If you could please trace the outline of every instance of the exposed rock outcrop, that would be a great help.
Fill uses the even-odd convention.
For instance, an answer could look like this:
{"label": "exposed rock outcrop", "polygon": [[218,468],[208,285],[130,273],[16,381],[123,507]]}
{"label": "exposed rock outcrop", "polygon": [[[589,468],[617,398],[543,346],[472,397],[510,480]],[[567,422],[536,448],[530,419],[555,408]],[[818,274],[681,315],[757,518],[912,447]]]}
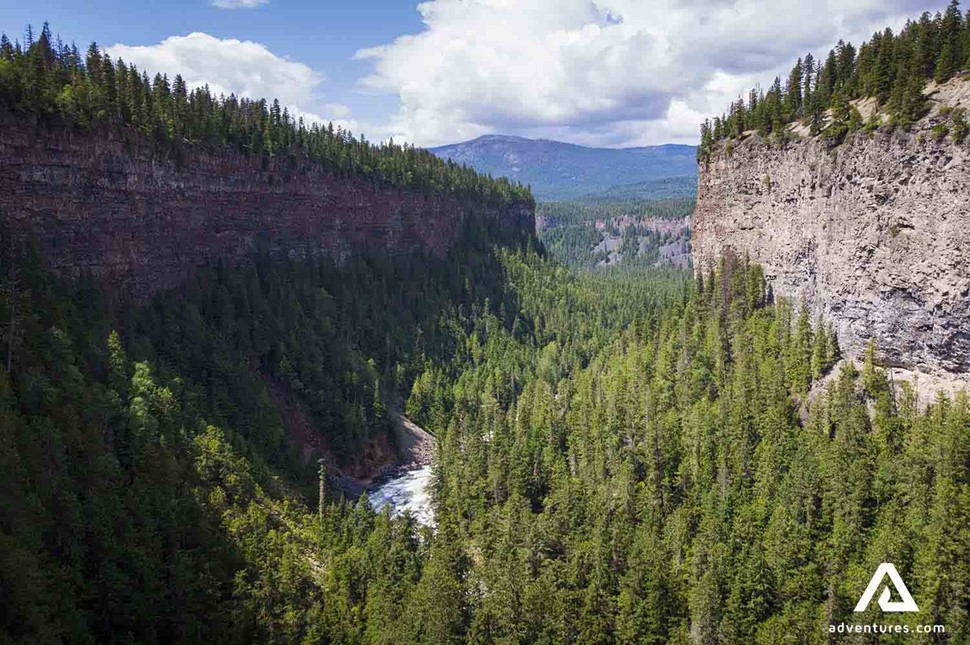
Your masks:
{"label": "exposed rock outcrop", "polygon": [[490,218],[534,236],[534,215],[531,205],[519,203],[503,208],[464,203],[451,196],[387,187],[334,176],[305,158],[244,155],[227,148],[215,150],[185,144],[178,155],[155,153],[151,140],[132,129],[101,128],[91,132],[69,127],[33,125],[21,116],[0,112],[0,219],[17,238],[35,240],[50,267],[63,274],[89,273],[110,289],[129,288],[141,299],[181,281],[198,266],[220,259],[232,263],[257,250],[295,253],[320,251],[339,257],[365,246],[393,254],[420,251],[443,256],[469,216]]}
{"label": "exposed rock outcrop", "polygon": [[930,373],[959,376],[970,373],[970,138],[958,144],[947,131],[953,124],[943,105],[966,107],[970,102],[970,82],[958,78],[944,86],[927,88],[934,103],[930,113],[907,132],[883,127],[870,134],[860,130],[835,147],[823,138],[801,138],[776,147],[755,134],[715,151],[707,162],[701,162],[692,244],[697,270],[711,267],[728,249],[761,262],[775,293],[804,301],[833,323],[844,351],[857,356],[874,336],[889,365]]}

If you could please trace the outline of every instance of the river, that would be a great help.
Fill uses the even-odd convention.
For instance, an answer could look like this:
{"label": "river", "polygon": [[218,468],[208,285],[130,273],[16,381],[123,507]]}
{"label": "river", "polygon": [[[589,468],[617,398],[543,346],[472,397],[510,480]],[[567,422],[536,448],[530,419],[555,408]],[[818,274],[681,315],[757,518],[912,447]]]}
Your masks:
{"label": "river", "polygon": [[372,505],[377,511],[381,511],[386,504],[390,505],[393,516],[398,516],[406,510],[410,511],[419,523],[429,526],[434,526],[434,515],[429,491],[432,475],[432,469],[430,465],[425,465],[405,473],[386,482],[374,490],[369,492],[369,499]]}

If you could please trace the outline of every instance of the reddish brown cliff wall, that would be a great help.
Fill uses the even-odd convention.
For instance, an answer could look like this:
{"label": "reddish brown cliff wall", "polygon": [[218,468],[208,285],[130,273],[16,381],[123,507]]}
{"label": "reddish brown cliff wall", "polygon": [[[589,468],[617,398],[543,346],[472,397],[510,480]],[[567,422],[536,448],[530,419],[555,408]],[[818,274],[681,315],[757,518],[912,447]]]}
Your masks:
{"label": "reddish brown cliff wall", "polygon": [[334,177],[311,162],[290,157],[268,158],[189,146],[177,165],[170,155],[154,155],[152,143],[136,132],[105,129],[88,132],[60,126],[34,126],[15,116],[0,114],[0,219],[18,239],[35,239],[51,268],[65,276],[89,272],[111,290],[129,286],[139,298],[176,284],[196,268],[219,257],[233,263],[256,249],[291,252],[323,251],[339,258],[364,246],[395,254],[423,250],[437,256],[444,254],[468,217],[487,217],[534,232],[532,208],[524,203],[503,209],[468,206],[449,196],[433,196],[395,188],[373,188],[369,183]]}

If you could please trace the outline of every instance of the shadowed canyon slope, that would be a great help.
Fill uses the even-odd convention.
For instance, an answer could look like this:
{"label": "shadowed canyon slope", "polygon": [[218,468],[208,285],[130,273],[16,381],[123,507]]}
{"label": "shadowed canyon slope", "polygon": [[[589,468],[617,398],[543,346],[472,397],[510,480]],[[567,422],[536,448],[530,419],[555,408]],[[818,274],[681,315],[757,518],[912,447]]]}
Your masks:
{"label": "shadowed canyon slope", "polygon": [[837,147],[820,137],[798,138],[781,146],[771,145],[755,134],[719,147],[707,161],[701,161],[693,237],[696,266],[709,268],[726,253],[745,254],[762,264],[775,293],[805,301],[834,324],[841,343],[850,355],[858,355],[873,337],[890,365],[945,375],[970,371],[970,145],[954,141],[949,107],[970,107],[970,82],[957,78],[942,86],[928,86],[931,110],[907,132],[882,126],[870,135],[864,129],[851,134]]}

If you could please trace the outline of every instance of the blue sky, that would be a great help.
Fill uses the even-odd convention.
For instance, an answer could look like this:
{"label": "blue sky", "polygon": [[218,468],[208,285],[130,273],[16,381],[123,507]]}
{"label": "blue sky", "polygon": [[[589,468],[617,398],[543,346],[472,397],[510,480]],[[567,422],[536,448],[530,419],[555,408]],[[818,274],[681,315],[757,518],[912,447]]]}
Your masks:
{"label": "blue sky", "polygon": [[10,35],[19,34],[28,22],[38,28],[45,20],[65,39],[85,46],[93,40],[104,46],[122,43],[133,45],[155,44],[170,36],[202,31],[216,37],[257,41],[279,56],[306,63],[326,76],[320,91],[321,99],[329,103],[353,104],[354,112],[365,118],[381,118],[397,107],[397,99],[392,96],[362,96],[355,89],[356,80],[366,74],[371,65],[353,58],[358,49],[387,42],[404,31],[420,31],[421,20],[413,2],[388,0],[367,0],[361,3],[286,1],[269,2],[253,8],[221,9],[204,0],[179,0],[163,3],[116,0],[63,1],[33,0],[29,2],[0,2],[0,29]]}
{"label": "blue sky", "polygon": [[546,137],[593,145],[620,146],[696,141],[699,121],[723,110],[730,100],[755,83],[768,84],[807,51],[824,52],[841,37],[858,42],[885,26],[898,27],[924,10],[941,10],[946,2],[917,0],[771,0],[428,0],[362,0],[352,3],[322,0],[185,0],[157,3],[115,0],[7,2],[0,4],[0,29],[15,37],[28,22],[38,27],[45,20],[66,40],[85,46],[92,40],[150,72],[182,73],[189,82],[236,93],[280,98],[291,110],[312,119],[331,120],[373,140],[395,137],[424,145],[448,143],[492,132]]}

